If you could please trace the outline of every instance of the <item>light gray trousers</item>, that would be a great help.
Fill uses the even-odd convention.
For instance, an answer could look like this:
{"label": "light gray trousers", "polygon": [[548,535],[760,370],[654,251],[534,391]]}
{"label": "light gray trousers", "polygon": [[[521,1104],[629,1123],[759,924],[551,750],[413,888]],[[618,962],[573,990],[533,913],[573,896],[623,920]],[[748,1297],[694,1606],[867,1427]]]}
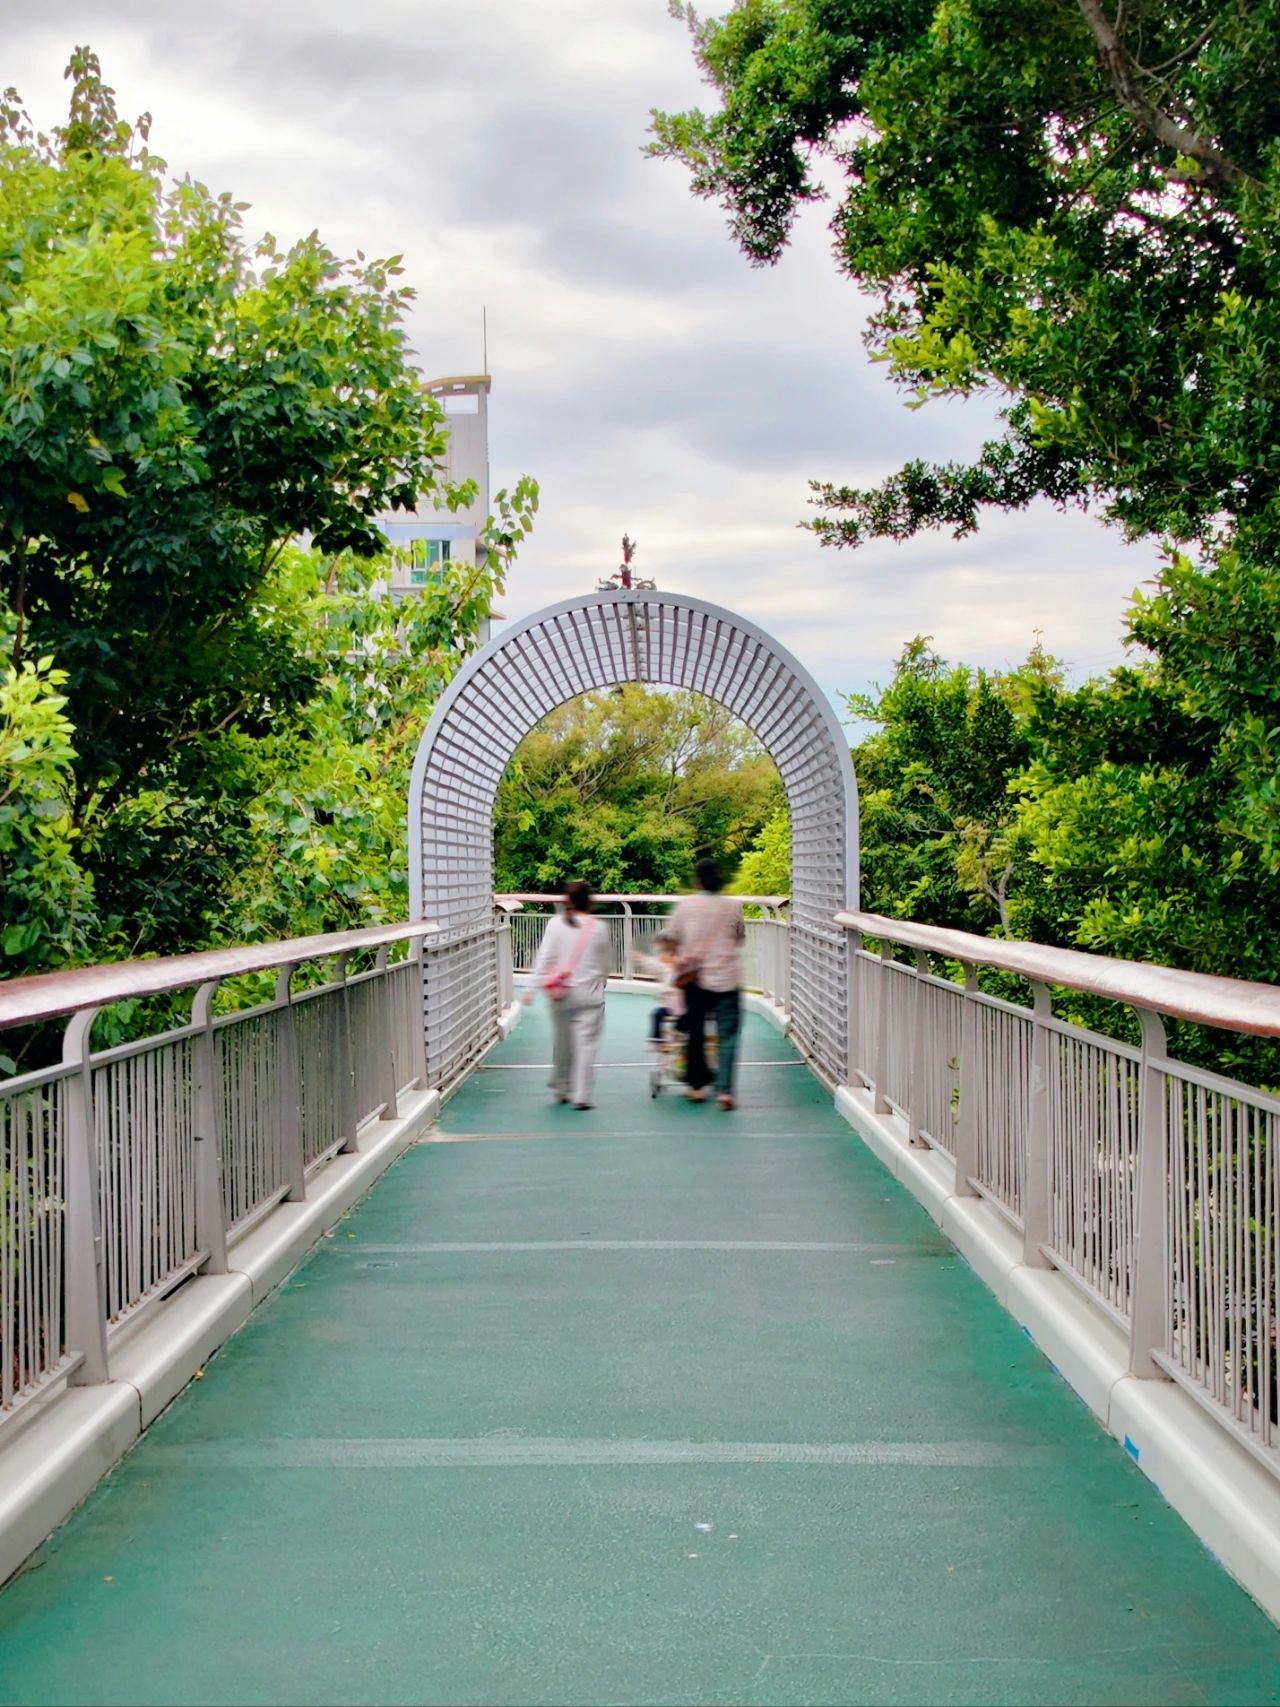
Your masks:
{"label": "light gray trousers", "polygon": [[568,1097],[575,1103],[590,1103],[599,1043],[603,1028],[605,1007],[603,1001],[575,1002],[571,995],[550,1005],[553,1025],[553,1060],[551,1088],[555,1094]]}

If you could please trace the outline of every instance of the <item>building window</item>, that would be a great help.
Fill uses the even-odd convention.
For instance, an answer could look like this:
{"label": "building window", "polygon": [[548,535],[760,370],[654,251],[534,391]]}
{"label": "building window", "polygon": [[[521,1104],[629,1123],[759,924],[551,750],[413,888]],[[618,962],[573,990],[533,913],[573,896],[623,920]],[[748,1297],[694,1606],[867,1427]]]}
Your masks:
{"label": "building window", "polygon": [[451,544],[449,540],[419,538],[407,542],[397,554],[402,564],[407,562],[410,584],[417,586],[424,586],[439,580],[442,565],[450,560]]}

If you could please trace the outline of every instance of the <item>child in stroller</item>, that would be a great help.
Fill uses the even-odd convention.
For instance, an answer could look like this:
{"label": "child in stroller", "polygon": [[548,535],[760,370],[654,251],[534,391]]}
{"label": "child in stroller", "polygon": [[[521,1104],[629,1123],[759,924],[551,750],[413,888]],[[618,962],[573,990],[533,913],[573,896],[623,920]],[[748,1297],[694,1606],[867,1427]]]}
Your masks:
{"label": "child in stroller", "polygon": [[[650,1077],[651,1096],[656,1098],[664,1084],[683,1082],[686,1069],[686,1042],[688,1019],[684,993],[675,982],[679,958],[675,939],[663,932],[653,939],[654,955],[636,952],[633,957],[637,968],[644,976],[653,978],[660,986],[658,1002],[651,1014],[649,1045],[652,1062]],[[712,1034],[707,1040],[709,1059],[714,1063],[715,1040]]]}

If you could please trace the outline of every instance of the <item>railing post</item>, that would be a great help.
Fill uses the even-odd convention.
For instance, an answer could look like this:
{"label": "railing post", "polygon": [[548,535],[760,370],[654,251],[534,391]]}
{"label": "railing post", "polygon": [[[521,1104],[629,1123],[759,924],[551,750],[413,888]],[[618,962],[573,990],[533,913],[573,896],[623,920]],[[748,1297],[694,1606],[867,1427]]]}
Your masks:
{"label": "railing post", "polygon": [[514,961],[511,922],[504,916],[495,926],[497,939],[496,945],[497,965],[498,1000],[500,1011],[507,1009],[514,1002]]}
{"label": "railing post", "polygon": [[919,1135],[922,1086],[927,1071],[925,1058],[927,1043],[925,1032],[924,978],[930,971],[929,955],[923,950],[915,950],[915,964],[911,1058],[909,1081],[907,1121],[909,1143],[921,1147],[924,1142]]}
{"label": "railing post", "polygon": [[879,953],[880,963],[877,975],[879,998],[876,1017],[876,1034],[874,1068],[874,1113],[881,1114],[892,1112],[885,1090],[885,1082],[888,1061],[889,1015],[889,974],[888,966],[892,956],[892,943],[882,940]]}
{"label": "railing post", "polygon": [[625,978],[630,976],[632,967],[632,959],[634,948],[634,937],[633,914],[630,903],[624,899],[620,903],[623,910],[622,945],[622,960],[621,975]]}
{"label": "railing post", "polygon": [[335,956],[335,981],[339,987],[336,1000],[337,1028],[337,1061],[340,1090],[340,1119],[343,1141],[338,1150],[339,1155],[357,1151],[357,1127],[358,1119],[353,1032],[349,986],[347,982],[348,953],[340,953]]}
{"label": "railing post", "polygon": [[285,1178],[290,1182],[286,1201],[297,1202],[305,1200],[306,1189],[301,1100],[301,1072],[297,1036],[297,1025],[291,997],[291,978],[297,966],[287,965],[278,969],[274,996],[281,1015],[280,1077],[281,1081],[279,1117]]}
{"label": "railing post", "polygon": [[378,1008],[382,1033],[382,1046],[379,1052],[384,1074],[383,1097],[384,1105],[380,1119],[384,1121],[398,1121],[398,1076],[395,1043],[394,1009],[389,968],[389,945],[383,944],[375,953],[375,970],[378,974]]}
{"label": "railing post", "polygon": [[212,1020],[212,1003],[220,982],[216,978],[200,986],[193,999],[192,1016],[196,1078],[194,1117],[196,1238],[198,1245],[207,1252],[202,1271],[208,1274],[227,1273],[226,1211],[222,1186],[223,1114],[217,1043]]}
{"label": "railing post", "polygon": [[66,1131],[66,1326],[68,1349],[83,1359],[70,1378],[71,1385],[95,1385],[109,1380],[106,1344],[106,1311],[90,1037],[93,1023],[100,1009],[95,1007],[73,1013],[64,1032],[63,1062],[76,1070],[65,1079]]}
{"label": "railing post", "polygon": [[965,963],[965,992],[963,1001],[959,1069],[959,1118],[957,1123],[955,1161],[955,1193],[960,1196],[976,1196],[976,1190],[972,1182],[978,1172],[976,1085],[978,1076],[977,1031],[978,1004],[975,999],[978,991],[977,973],[974,965]]}
{"label": "railing post", "polygon": [[425,1091],[430,1088],[430,1078],[426,1026],[426,965],[428,950],[425,937],[416,937],[413,941],[410,953],[411,960],[416,969],[414,1002],[417,1018],[413,1030],[416,1056],[415,1073],[419,1088]]}
{"label": "railing post", "polygon": [[[861,964],[858,958],[863,939],[860,932],[850,929],[845,929],[847,1006],[848,1010],[846,1080],[851,1087],[856,1087],[859,1075],[869,1079],[870,1075],[865,1069],[867,1065],[859,1060],[860,1049],[859,1045],[861,989]],[[788,939],[788,961],[790,957],[790,933]]]}
{"label": "railing post", "polygon": [[1156,1062],[1164,1059],[1167,1045],[1164,1025],[1158,1013],[1137,1008],[1142,1034],[1142,1055],[1139,1079],[1138,1137],[1134,1251],[1131,1289],[1130,1372],[1138,1378],[1169,1379],[1151,1356],[1153,1348],[1167,1350],[1169,1342],[1168,1173],[1168,1128],[1165,1078]]}
{"label": "railing post", "polygon": [[1027,1267],[1046,1268],[1052,1266],[1043,1251],[1051,1236],[1050,1207],[1049,1094],[1051,1034],[1048,1023],[1052,1016],[1051,992],[1042,982],[1032,981],[1033,996],[1032,1038],[1027,1093],[1023,1195],[1024,1244],[1023,1259]]}

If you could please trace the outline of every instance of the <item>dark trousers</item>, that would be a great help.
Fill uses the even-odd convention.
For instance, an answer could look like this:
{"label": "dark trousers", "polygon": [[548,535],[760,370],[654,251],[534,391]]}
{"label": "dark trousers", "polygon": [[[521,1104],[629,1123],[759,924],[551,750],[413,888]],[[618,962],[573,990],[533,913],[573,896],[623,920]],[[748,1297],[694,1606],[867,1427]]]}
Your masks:
{"label": "dark trousers", "polygon": [[715,1018],[718,1037],[718,1056],[715,1083],[717,1094],[733,1094],[737,1039],[740,1026],[740,996],[738,991],[708,991],[695,984],[684,989],[688,1007],[689,1029],[686,1081],[692,1089],[703,1089],[712,1080],[705,1057],[705,1028],[708,1015]]}
{"label": "dark trousers", "polygon": [[[650,1031],[651,1039],[656,1042],[661,1040],[663,1029],[663,1021],[670,1016],[670,1010],[663,1006],[658,1006],[651,1012]],[[688,1028],[688,1022],[687,1015],[674,1016],[674,1026],[676,1031],[680,1033],[686,1032]]]}

